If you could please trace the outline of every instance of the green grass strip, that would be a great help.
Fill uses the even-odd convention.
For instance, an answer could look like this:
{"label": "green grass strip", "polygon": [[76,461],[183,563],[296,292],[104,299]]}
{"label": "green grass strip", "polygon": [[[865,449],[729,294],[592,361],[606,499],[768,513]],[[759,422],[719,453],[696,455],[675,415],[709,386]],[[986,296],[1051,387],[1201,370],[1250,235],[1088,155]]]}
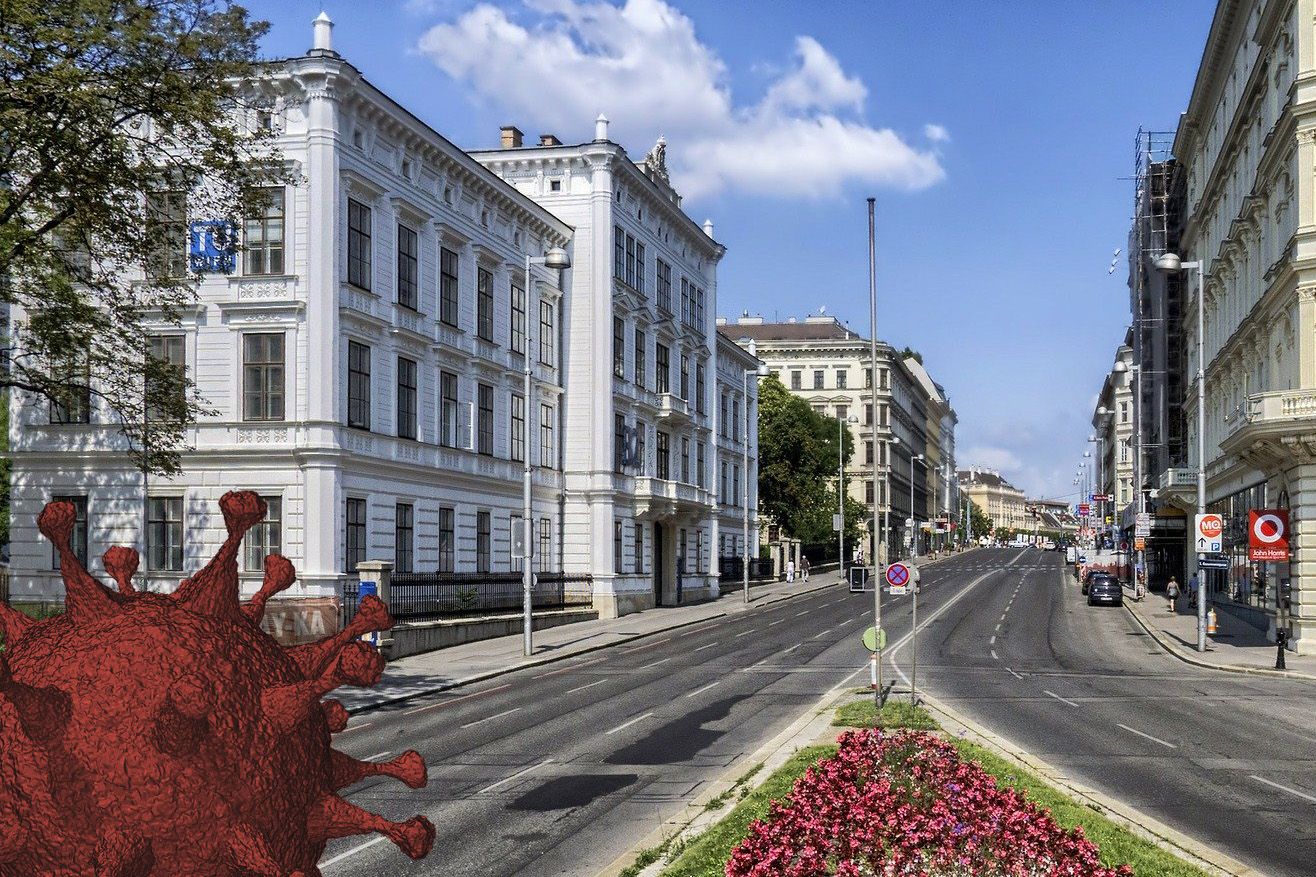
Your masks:
{"label": "green grass strip", "polygon": [[801,748],[781,767],[768,777],[762,785],[747,794],[727,815],[685,846],[680,855],[660,873],[661,877],[724,877],[726,862],[734,848],[744,839],[753,820],[766,816],[771,801],[784,798],[791,790],[796,780],[813,764],[836,753],[837,747],[832,745]]}
{"label": "green grass strip", "polygon": [[881,715],[875,718],[875,705],[873,699],[865,699],[844,704],[837,711],[832,724],[839,727],[870,728],[906,728],[920,730],[937,730],[940,726],[924,708],[912,705],[906,701],[888,700],[882,707]]}

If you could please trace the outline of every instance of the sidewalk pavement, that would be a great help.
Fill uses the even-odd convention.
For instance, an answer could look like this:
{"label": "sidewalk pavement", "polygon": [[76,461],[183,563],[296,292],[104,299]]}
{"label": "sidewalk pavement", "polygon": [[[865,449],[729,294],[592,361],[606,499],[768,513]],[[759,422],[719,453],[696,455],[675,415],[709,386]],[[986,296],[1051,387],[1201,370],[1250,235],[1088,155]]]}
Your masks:
{"label": "sidewalk pavement", "polygon": [[1162,594],[1149,594],[1141,603],[1135,602],[1126,586],[1125,606],[1139,624],[1164,648],[1176,657],[1188,663],[1208,668],[1253,674],[1316,680],[1316,656],[1286,652],[1286,671],[1274,670],[1277,651],[1275,643],[1267,640],[1266,633],[1232,615],[1224,605],[1217,605],[1217,633],[1213,636],[1208,635],[1207,652],[1196,652],[1197,632],[1197,616],[1185,594],[1178,599],[1175,613],[1169,612],[1167,599]]}
{"label": "sidewalk pavement", "polygon": [[534,632],[535,655],[523,656],[522,633],[457,645],[388,662],[380,682],[372,688],[343,688],[335,695],[351,714],[499,676],[522,668],[542,665],[720,617],[750,611],[820,590],[844,586],[839,575],[813,576],[809,582],[776,582],[750,588],[750,603],[744,603],[741,587],[735,583],[719,599],[685,606],[653,609],[616,618],[575,623]]}

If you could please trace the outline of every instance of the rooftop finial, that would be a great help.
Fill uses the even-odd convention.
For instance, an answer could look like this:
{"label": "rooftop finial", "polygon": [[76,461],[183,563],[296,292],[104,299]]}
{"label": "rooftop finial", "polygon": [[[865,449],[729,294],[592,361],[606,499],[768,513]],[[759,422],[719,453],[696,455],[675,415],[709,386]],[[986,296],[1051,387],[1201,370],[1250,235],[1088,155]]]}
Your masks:
{"label": "rooftop finial", "polygon": [[313,22],[313,51],[327,53],[333,53],[332,40],[332,31],[334,23],[323,9]]}
{"label": "rooftop finial", "polygon": [[595,141],[604,141],[608,140],[608,133],[609,119],[601,112],[596,119],[595,137]]}

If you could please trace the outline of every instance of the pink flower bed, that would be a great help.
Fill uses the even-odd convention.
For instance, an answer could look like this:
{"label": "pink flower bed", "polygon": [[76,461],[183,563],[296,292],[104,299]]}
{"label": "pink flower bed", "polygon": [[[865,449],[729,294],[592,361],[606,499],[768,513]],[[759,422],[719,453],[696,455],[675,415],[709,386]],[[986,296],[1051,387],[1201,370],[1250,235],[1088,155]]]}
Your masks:
{"label": "pink flower bed", "polygon": [[1083,836],[1081,829],[1064,830],[1050,815],[1011,789],[1001,787],[976,763],[962,759],[952,745],[932,735],[920,732],[852,731],[841,736],[839,754],[809,769],[783,802],[774,802],[766,820],[756,820],[726,865],[726,877],[812,877],[831,874],[846,877],[890,877],[912,875],[942,877],[1132,877],[1127,865],[1114,870],[1100,864],[1097,847]]}

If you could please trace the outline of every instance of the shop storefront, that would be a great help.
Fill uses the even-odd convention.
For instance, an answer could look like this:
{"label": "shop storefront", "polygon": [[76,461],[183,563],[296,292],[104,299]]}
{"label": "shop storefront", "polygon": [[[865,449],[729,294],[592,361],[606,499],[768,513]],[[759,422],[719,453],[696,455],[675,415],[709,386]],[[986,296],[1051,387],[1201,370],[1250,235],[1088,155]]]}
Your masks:
{"label": "shop storefront", "polygon": [[1269,563],[1251,562],[1248,558],[1248,514],[1251,509],[1288,508],[1288,493],[1281,491],[1274,495],[1263,481],[1209,504],[1208,511],[1223,515],[1224,524],[1223,539],[1225,553],[1229,559],[1229,569],[1205,572],[1205,584],[1212,599],[1233,609],[1234,613],[1258,628],[1269,629],[1273,624],[1280,591],[1287,592],[1291,575],[1289,562]]}

